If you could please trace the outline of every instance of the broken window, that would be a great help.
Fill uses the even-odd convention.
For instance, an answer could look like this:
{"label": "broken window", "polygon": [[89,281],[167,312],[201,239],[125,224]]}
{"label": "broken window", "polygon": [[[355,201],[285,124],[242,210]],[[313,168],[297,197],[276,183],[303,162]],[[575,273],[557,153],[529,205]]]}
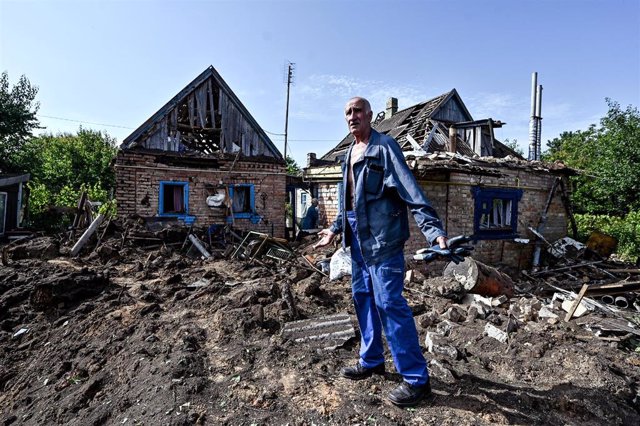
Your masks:
{"label": "broken window", "polygon": [[489,188],[474,187],[472,190],[475,200],[474,225],[474,236],[490,239],[511,238],[517,235],[517,216],[518,210],[517,206],[522,194],[522,190],[517,189]]}
{"label": "broken window", "polygon": [[160,188],[158,208],[158,214],[165,216],[179,216],[188,214],[188,182],[164,182],[160,182]]}
{"label": "broken window", "polygon": [[255,210],[255,203],[254,184],[240,184],[230,186],[229,191],[230,196],[232,199],[232,206],[234,218],[251,218]]}

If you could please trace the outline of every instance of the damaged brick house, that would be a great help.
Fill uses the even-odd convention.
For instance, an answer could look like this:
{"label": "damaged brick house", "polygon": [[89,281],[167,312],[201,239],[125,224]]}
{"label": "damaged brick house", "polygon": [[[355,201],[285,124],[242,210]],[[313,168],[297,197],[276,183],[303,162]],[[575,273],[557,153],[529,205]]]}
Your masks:
{"label": "damaged brick house", "polygon": [[[505,124],[491,119],[474,120],[455,89],[449,92],[398,112],[396,98],[389,98],[386,111],[379,113],[372,124],[376,130],[394,137],[402,147],[407,163],[440,216],[449,235],[453,236],[461,234],[473,236],[475,243],[474,258],[489,264],[501,264],[519,268],[531,267],[535,245],[529,227],[538,228],[544,214],[544,235],[548,241],[566,236],[568,220],[566,198],[567,178],[573,171],[561,165],[527,161],[514,151],[494,138],[494,129]],[[335,219],[342,196],[341,164],[354,137],[348,134],[338,145],[318,160],[313,153],[309,154],[307,166],[304,170],[304,179],[312,186],[312,193],[320,200],[321,216],[329,224]],[[411,238],[407,244],[405,253],[410,254],[425,246],[425,239],[411,219]]]}
{"label": "damaged brick house", "polygon": [[118,217],[138,215],[150,221],[175,222],[205,226],[230,223],[237,229],[258,231],[280,237],[284,235],[286,170],[284,158],[264,131],[214,68],[210,66],[123,141],[116,159],[116,197],[118,201]]}

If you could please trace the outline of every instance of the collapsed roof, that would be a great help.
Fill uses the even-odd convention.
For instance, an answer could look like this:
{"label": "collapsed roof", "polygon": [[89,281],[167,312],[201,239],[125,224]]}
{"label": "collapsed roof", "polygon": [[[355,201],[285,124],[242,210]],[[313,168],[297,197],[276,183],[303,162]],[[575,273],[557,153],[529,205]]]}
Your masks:
{"label": "collapsed roof", "polygon": [[248,157],[270,157],[284,162],[283,156],[246,108],[214,68],[211,65],[124,140],[121,149],[139,148],[184,153],[197,153],[206,155],[219,154],[235,154],[240,153]]}
{"label": "collapsed roof", "polygon": [[[378,114],[371,126],[380,133],[386,134],[396,139],[405,152],[421,155],[443,151],[452,150],[461,155],[469,157],[483,157],[487,156],[502,157],[510,156],[520,159],[524,159],[521,155],[494,138],[493,129],[502,127],[504,123],[490,119],[474,120],[455,89],[421,103],[412,106],[400,111],[390,108]],[[350,133],[335,147],[321,158],[320,162],[333,162],[345,155],[348,148],[353,141],[353,137]],[[455,143],[451,144],[450,133],[451,126],[456,129]]]}

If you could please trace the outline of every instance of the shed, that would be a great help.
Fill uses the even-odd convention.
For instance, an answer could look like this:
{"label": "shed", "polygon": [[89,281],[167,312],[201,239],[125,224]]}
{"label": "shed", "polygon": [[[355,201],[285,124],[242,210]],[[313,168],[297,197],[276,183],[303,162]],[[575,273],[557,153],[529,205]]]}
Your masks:
{"label": "shed", "polygon": [[24,215],[28,192],[26,185],[30,178],[30,174],[0,174],[0,236],[7,234],[20,228]]}

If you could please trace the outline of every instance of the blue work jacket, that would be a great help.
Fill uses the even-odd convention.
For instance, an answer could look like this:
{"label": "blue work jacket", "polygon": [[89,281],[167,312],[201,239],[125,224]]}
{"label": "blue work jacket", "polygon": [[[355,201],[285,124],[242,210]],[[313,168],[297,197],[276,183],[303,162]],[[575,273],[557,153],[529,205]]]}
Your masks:
{"label": "blue work jacket", "polygon": [[[439,236],[445,236],[441,221],[420,187],[408,166],[400,147],[394,139],[372,129],[368,144],[363,157],[354,164],[353,169],[355,185],[355,204],[353,208],[356,214],[358,235],[364,261],[370,266],[403,249],[404,244],[409,237],[407,206],[411,211],[415,220],[428,242],[432,245]],[[343,184],[338,216],[330,228],[333,233],[344,232],[348,227],[345,210],[347,193],[347,175],[349,171],[352,143],[342,164]],[[350,246],[349,233],[345,233],[342,246]]]}

